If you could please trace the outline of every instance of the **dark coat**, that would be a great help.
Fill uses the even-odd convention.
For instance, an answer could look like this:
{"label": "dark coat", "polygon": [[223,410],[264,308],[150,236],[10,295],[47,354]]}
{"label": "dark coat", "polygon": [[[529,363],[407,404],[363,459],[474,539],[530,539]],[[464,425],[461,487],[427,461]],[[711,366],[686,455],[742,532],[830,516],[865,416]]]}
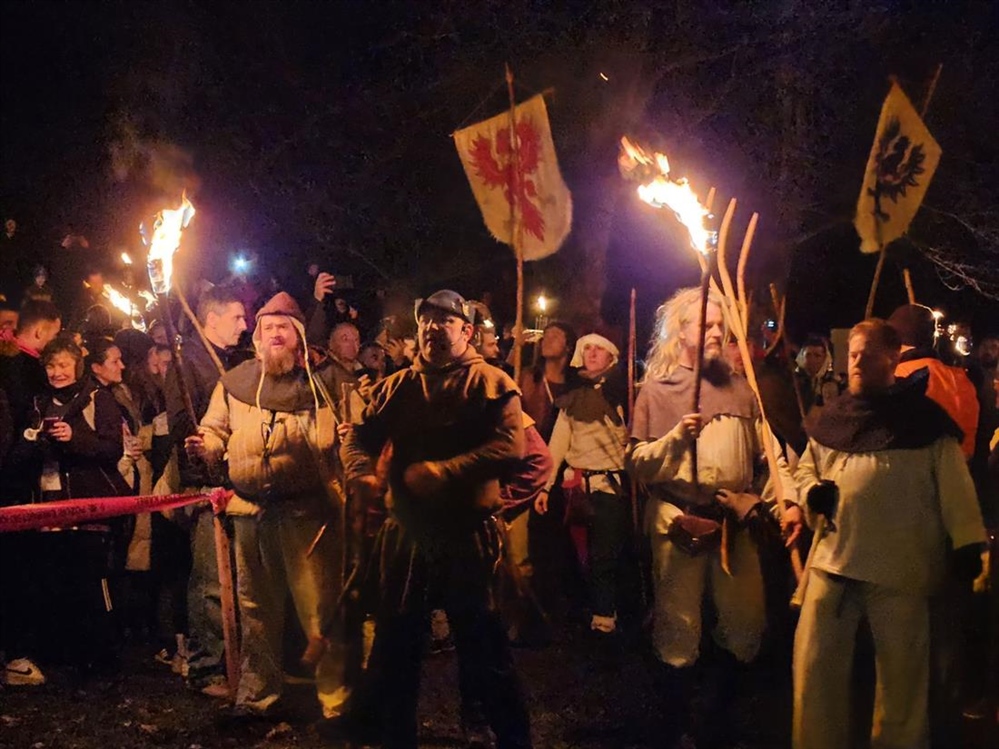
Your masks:
{"label": "dark coat", "polygon": [[[132,493],[116,468],[123,453],[122,420],[119,406],[110,393],[92,385],[76,389],[76,394],[66,402],[53,390],[35,399],[32,426],[39,427],[44,417],[59,416],[72,427],[72,438],[67,442],[57,442],[42,434],[32,441],[21,435],[19,445],[15,450],[18,454],[17,464],[24,470],[31,470],[36,498],[46,501],[55,500],[128,495]],[[60,477],[61,491],[42,493],[39,486],[43,465],[47,462],[56,463]]]}
{"label": "dark coat", "polygon": [[[501,508],[500,480],[524,452],[524,431],[519,394],[515,382],[499,369],[486,363],[471,347],[461,359],[439,369],[419,359],[411,368],[397,373],[377,384],[359,425],[346,436],[341,453],[348,481],[375,473],[375,464],[387,443],[392,443],[388,474],[391,513],[416,539],[428,544],[444,544],[476,527],[491,513]],[[432,498],[415,497],[402,479],[407,466],[429,460],[445,475],[440,491]]]}
{"label": "dark coat", "polygon": [[[172,444],[178,446],[178,457],[182,486],[200,486],[212,483],[203,465],[189,461],[183,449],[184,439],[195,432],[197,424],[192,423],[187,411],[175,362],[167,372],[164,388]],[[218,369],[204,345],[196,335],[185,339],[182,352],[185,381],[189,390],[195,414],[199,423],[207,410],[213,391],[221,376]],[[224,369],[229,370],[249,357],[240,352],[214,347]]]}
{"label": "dark coat", "polygon": [[32,475],[18,468],[17,443],[31,418],[35,396],[44,392],[48,386],[44,369],[37,358],[17,349],[12,349],[17,353],[0,354],[0,388],[6,395],[11,431],[7,454],[0,456],[0,505],[12,505],[30,502],[33,495]]}

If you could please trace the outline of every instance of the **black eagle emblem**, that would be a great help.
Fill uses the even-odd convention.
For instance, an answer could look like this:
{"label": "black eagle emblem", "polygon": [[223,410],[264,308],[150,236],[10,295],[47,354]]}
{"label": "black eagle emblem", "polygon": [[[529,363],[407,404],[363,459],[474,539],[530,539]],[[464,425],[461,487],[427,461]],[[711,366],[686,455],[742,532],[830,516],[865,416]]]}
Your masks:
{"label": "black eagle emblem", "polygon": [[867,191],[874,198],[876,218],[886,223],[891,217],[883,208],[882,197],[888,197],[893,203],[897,203],[899,197],[905,197],[907,188],[919,186],[919,177],[925,170],[923,165],[926,155],[922,144],[913,144],[909,137],[903,134],[898,118],[892,118],[878,142],[875,160],[875,186]]}

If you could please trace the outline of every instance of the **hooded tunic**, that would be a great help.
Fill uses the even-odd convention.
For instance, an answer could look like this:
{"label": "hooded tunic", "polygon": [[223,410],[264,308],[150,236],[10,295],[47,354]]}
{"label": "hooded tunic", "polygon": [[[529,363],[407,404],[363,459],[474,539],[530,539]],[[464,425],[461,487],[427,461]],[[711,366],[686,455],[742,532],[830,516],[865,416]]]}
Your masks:
{"label": "hooded tunic", "polygon": [[[376,384],[360,422],[344,440],[341,454],[347,481],[374,474],[376,461],[390,442],[391,457],[388,462],[388,507],[393,517],[419,541],[441,541],[473,531],[489,514],[501,508],[500,478],[524,452],[524,432],[518,387],[507,374],[487,362],[470,346],[460,358],[438,367],[419,355],[413,365]],[[433,461],[446,477],[443,489],[430,499],[412,495],[402,479],[407,466],[423,461]]]}
{"label": "hooded tunic", "polygon": [[[244,363],[226,373],[215,388],[207,410],[201,422],[209,461],[215,463],[226,457],[228,465],[229,477],[236,495],[226,510],[231,514],[256,514],[261,506],[287,498],[310,493],[322,496],[324,479],[318,461],[322,455],[332,457],[336,438],[334,413],[321,388],[311,388],[308,374],[300,366],[281,376],[267,375],[262,377],[262,364],[258,359]],[[330,383],[323,382],[328,393]]]}

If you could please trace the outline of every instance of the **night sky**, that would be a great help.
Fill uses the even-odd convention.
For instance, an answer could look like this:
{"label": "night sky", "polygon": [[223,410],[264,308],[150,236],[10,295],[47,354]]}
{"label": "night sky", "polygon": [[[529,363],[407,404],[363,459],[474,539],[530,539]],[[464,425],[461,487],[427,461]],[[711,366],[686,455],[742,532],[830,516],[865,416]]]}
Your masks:
{"label": "night sky", "polygon": [[[472,296],[492,289],[501,313],[511,314],[513,264],[510,253],[487,235],[448,134],[459,126],[504,109],[503,62],[517,71],[519,99],[553,85],[548,104],[559,159],[580,216],[612,211],[604,317],[612,325],[625,321],[627,289],[638,286],[642,321],[673,288],[696,282],[696,265],[676,231],[613,181],[617,137],[628,132],[665,150],[699,191],[715,184],[723,200],[738,195],[740,231],[752,210],[762,214],[750,275],[762,294],[771,279],[788,290],[793,331],[850,325],[862,315],[875,258],[860,256],[850,218],[891,72],[918,103],[938,62],[945,66],[926,122],[945,152],[937,174],[909,241],[891,250],[877,312],[885,315],[904,300],[899,263],[911,266],[920,299],[984,327],[999,327],[997,306],[974,293],[949,293],[917,247],[952,242],[966,252],[973,277],[999,277],[999,193],[996,143],[999,21],[990,2],[926,3],[843,3],[820,10],[797,0],[744,3],[735,11],[723,3],[568,3],[553,11],[544,2],[414,3],[391,0],[384,3],[2,2],[0,84],[0,211],[18,221],[24,238],[44,256],[68,230],[83,232],[106,262],[137,245],[136,225],[188,189],[200,211],[185,242],[187,274],[220,279],[234,253],[256,254],[258,264],[293,284],[313,258],[369,288],[400,283],[415,294],[446,283]],[[580,221],[560,254],[527,269],[528,292],[544,289],[567,304],[584,260]]]}

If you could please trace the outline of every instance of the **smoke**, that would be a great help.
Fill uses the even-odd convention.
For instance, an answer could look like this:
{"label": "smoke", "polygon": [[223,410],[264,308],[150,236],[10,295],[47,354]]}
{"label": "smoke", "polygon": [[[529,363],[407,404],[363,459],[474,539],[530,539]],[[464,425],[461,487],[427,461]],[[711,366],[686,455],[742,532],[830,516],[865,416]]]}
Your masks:
{"label": "smoke", "polygon": [[194,167],[194,158],[190,152],[176,144],[160,138],[144,136],[134,119],[127,114],[118,114],[112,122],[113,132],[109,146],[109,153],[113,177],[118,183],[135,182],[168,196],[178,196],[186,191],[190,195],[195,194],[200,186],[201,180]]}

